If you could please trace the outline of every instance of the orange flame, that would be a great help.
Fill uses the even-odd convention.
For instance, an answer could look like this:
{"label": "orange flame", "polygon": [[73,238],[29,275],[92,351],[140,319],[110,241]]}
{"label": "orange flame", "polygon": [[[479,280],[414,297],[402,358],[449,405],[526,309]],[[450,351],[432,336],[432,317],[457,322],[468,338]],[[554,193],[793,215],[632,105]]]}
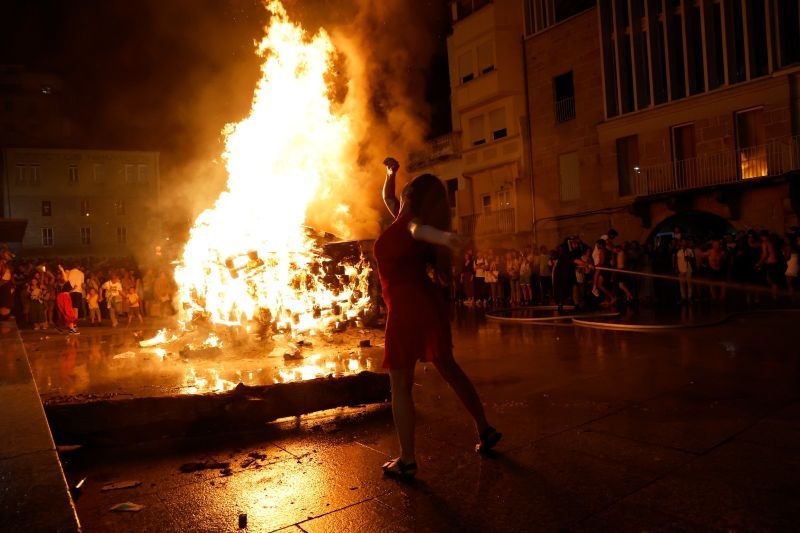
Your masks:
{"label": "orange flame", "polygon": [[[228,173],[227,189],[195,222],[174,275],[178,288],[177,298],[183,321],[201,315],[218,324],[241,324],[269,313],[270,320],[295,332],[314,332],[356,315],[369,301],[366,262],[348,266],[334,291],[323,280],[325,262],[318,244],[304,228],[308,207],[318,194],[324,196],[327,185],[354,175],[356,162],[351,148],[356,141],[349,116],[333,110],[326,78],[330,71],[335,48],[324,29],[310,38],[299,25],[292,23],[278,0],[267,3],[272,18],[256,51],[264,58],[249,117],[225,128],[226,143],[223,155]],[[348,206],[331,204],[330,209],[346,214]]]}

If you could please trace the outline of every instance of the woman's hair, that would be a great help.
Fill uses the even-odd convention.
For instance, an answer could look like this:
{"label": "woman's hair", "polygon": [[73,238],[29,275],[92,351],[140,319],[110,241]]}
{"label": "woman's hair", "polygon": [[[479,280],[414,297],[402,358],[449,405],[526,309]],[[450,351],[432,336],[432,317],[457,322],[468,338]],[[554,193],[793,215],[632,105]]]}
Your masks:
{"label": "woman's hair", "polygon": [[[404,195],[410,204],[411,214],[423,224],[431,226],[442,231],[451,231],[451,225],[450,208],[446,190],[442,182],[435,176],[431,174],[423,174],[418,176],[406,185]],[[449,286],[452,274],[451,266],[452,262],[451,253],[446,247],[430,245],[427,261],[432,268],[437,282]]]}

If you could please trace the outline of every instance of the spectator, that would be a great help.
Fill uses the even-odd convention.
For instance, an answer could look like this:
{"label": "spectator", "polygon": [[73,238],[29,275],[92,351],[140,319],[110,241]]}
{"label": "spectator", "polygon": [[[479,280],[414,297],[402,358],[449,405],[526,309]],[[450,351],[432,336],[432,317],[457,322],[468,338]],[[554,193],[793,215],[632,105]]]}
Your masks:
{"label": "spectator", "polygon": [[102,323],[102,319],[100,309],[100,300],[98,290],[94,288],[90,288],[87,295],[88,311],[90,324],[97,324],[99,327]]}
{"label": "spectator", "polygon": [[[14,296],[15,288],[12,279],[12,269],[8,266],[3,266],[0,272],[0,321],[8,320],[13,317],[11,313],[14,305]],[[8,250],[4,249],[1,254],[5,254]],[[4,260],[4,265],[8,264]]]}
{"label": "spectator", "polygon": [[118,323],[117,315],[122,310],[123,288],[119,277],[116,273],[112,274],[111,279],[105,282],[102,286],[101,300],[104,300],[108,309],[112,325],[112,327],[117,327]]}
{"label": "spectator", "polygon": [[35,330],[47,329],[47,320],[45,312],[46,300],[47,300],[46,289],[38,274],[31,279],[28,291],[31,304],[30,319]]}
{"label": "spectator", "polygon": [[134,317],[138,318],[140,324],[144,322],[141,314],[139,297],[134,286],[128,288],[128,292],[126,296],[128,305],[128,325],[129,327]]}
{"label": "spectator", "polygon": [[694,251],[691,245],[691,241],[681,240],[675,255],[675,268],[678,274],[681,300],[682,303],[691,302],[693,295],[692,275],[696,268]]}

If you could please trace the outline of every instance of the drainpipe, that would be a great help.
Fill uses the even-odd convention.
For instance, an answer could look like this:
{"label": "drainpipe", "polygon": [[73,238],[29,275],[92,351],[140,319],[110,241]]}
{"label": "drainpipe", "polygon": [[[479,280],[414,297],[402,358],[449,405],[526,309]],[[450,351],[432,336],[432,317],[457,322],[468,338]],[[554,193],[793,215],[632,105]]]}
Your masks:
{"label": "drainpipe", "polygon": [[525,45],[525,37],[523,33],[521,41],[523,64],[525,108],[526,114],[527,143],[525,143],[525,151],[528,161],[528,168],[530,183],[531,207],[531,216],[533,240],[532,244],[538,244],[536,225],[535,190],[534,181],[532,147],[532,134],[530,102],[528,70],[527,57]]}

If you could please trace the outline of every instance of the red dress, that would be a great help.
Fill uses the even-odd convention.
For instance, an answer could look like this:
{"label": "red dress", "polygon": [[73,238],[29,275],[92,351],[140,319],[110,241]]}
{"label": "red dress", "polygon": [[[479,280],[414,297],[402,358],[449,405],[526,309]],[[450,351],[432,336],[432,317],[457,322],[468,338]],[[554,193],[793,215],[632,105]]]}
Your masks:
{"label": "red dress", "polygon": [[428,245],[413,238],[407,226],[413,217],[409,213],[398,217],[375,242],[374,249],[384,300],[387,306],[384,368],[406,368],[413,365],[417,360],[428,362],[447,357],[452,357],[452,341],[447,303],[442,293],[427,275],[425,256]]}

